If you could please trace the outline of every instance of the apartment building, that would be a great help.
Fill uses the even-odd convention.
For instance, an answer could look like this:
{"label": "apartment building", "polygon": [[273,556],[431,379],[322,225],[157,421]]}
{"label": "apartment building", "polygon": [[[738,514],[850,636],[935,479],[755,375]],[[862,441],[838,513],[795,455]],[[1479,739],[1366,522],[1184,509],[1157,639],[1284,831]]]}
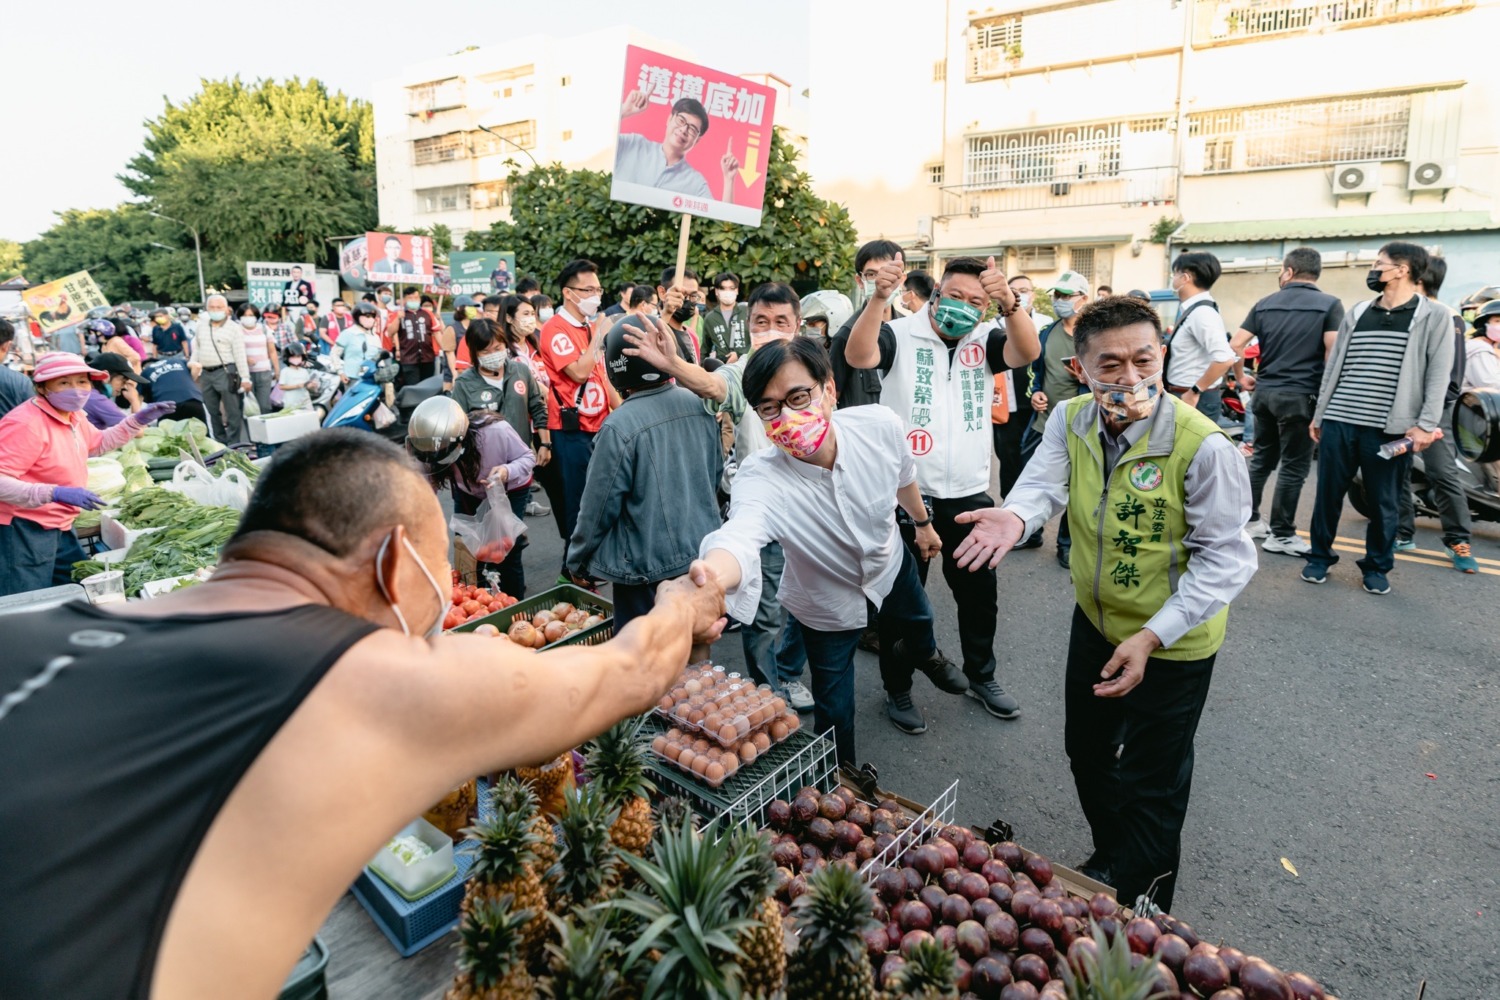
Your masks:
{"label": "apartment building", "polygon": [[[1229,272],[1217,291],[1231,317],[1266,292],[1284,250],[1306,243],[1325,251],[1330,289],[1349,298],[1363,293],[1363,272],[1381,242],[1396,236],[1441,249],[1451,264],[1445,300],[1500,279],[1500,79],[1469,66],[1464,39],[1491,37],[1500,24],[1500,7],[1490,0],[1086,0],[1007,2],[984,8],[949,0],[914,4],[872,0],[874,9],[854,25],[839,24],[860,64],[814,62],[811,168],[823,194],[848,203],[863,238],[884,234],[910,248],[908,257],[934,266],[958,254],[1003,255],[1009,269],[1046,279],[1069,267],[1117,289],[1164,287],[1168,256],[1186,247],[1218,253]],[[879,106],[882,132],[872,134],[869,117],[841,111]],[[818,5],[814,23],[833,15]]]}

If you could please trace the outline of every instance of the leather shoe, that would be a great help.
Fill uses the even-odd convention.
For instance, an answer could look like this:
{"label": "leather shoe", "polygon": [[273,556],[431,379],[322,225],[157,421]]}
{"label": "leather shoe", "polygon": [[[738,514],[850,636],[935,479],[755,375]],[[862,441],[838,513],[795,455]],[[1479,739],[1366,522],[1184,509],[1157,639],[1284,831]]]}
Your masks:
{"label": "leather shoe", "polygon": [[[927,659],[913,664],[914,668],[928,677],[936,687],[948,694],[964,694],[969,688],[969,682],[959,667],[945,656],[939,649],[934,648],[933,652]],[[898,639],[892,652],[899,663],[905,656],[904,641]]]}

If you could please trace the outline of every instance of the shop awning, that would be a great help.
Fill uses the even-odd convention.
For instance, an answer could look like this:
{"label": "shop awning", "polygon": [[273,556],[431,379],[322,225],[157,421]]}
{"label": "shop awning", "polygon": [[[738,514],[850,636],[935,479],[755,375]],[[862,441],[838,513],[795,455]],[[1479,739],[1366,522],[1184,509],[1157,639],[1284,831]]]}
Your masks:
{"label": "shop awning", "polygon": [[1463,212],[1399,213],[1374,215],[1354,215],[1323,218],[1190,223],[1185,230],[1174,238],[1175,244],[1212,244],[1373,236],[1395,237],[1432,233],[1489,230],[1500,230],[1500,226],[1487,211]]}

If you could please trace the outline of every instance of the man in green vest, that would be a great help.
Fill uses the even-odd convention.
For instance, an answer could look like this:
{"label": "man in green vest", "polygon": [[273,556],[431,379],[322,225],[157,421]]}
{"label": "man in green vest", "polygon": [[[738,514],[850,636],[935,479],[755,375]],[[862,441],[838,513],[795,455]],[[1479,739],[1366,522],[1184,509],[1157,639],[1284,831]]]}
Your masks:
{"label": "man in green vest", "polygon": [[994,567],[1020,540],[1065,507],[1073,530],[1072,575],[1075,597],[1065,681],[1065,743],[1082,809],[1092,829],[1095,850],[1083,870],[1114,887],[1126,903],[1151,892],[1155,905],[1170,911],[1180,860],[1180,836],[1191,785],[1194,737],[1224,635],[1229,605],[1256,571],[1256,550],[1244,529],[1250,509],[1247,467],[1234,445],[1212,421],[1162,390],[1163,345],[1159,318],[1150,305],[1128,297],[1109,297],[1082,308],[1074,336],[1076,374],[1092,389],[1049,419],[1036,453],[1002,507],[959,515],[975,527],[954,554],[962,568]]}

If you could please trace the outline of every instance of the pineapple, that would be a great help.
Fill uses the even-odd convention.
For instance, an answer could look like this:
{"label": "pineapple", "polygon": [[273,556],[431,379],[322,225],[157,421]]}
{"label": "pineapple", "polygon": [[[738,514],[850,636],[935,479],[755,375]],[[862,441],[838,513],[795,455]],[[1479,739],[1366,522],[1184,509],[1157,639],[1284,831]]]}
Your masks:
{"label": "pineapple", "polygon": [[640,737],[645,717],[637,717],[620,722],[603,733],[590,744],[586,756],[587,769],[593,781],[599,784],[609,807],[619,809],[620,813],[611,830],[611,838],[621,850],[640,856],[644,855],[655,831],[647,794],[657,789],[647,776],[648,746]]}
{"label": "pineapple", "polygon": [[618,849],[611,839],[610,831],[617,814],[605,804],[602,792],[595,783],[581,788],[566,789],[564,810],[559,819],[561,850],[550,874],[556,885],[555,911],[560,913],[572,908],[591,906],[612,896],[618,885],[621,863]]}
{"label": "pineapple", "polygon": [[744,955],[740,963],[746,997],[770,997],[782,988],[786,967],[784,935],[780,909],[772,893],[775,865],[771,858],[770,845],[764,834],[745,828],[739,828],[730,837],[730,848],[745,866],[746,876],[734,889],[736,914],[751,916],[757,923],[739,936],[738,943]]}
{"label": "pineapple", "polygon": [[711,841],[690,828],[662,831],[657,841],[654,862],[627,853],[624,860],[638,873],[643,887],[618,896],[611,906],[638,918],[627,937],[632,942],[626,954],[627,965],[649,975],[650,995],[716,1000],[742,997],[739,963],[743,955],[736,941],[755,925],[751,919],[735,915],[737,885],[747,877],[743,860],[730,850],[727,840]]}
{"label": "pineapple", "polygon": [[660,801],[657,808],[658,826],[662,829],[678,829],[685,825],[689,825],[698,830],[697,816],[688,800],[678,796],[668,796]]}
{"label": "pineapple", "polygon": [[573,761],[571,751],[566,751],[556,758],[533,766],[515,768],[515,775],[524,783],[530,785],[537,796],[541,811],[546,815],[555,815],[562,810],[562,791],[573,784]]}
{"label": "pineapple", "polygon": [[884,995],[892,1000],[911,997],[915,1000],[957,1000],[959,993],[956,983],[956,955],[934,939],[922,942],[914,947],[904,966],[889,978]]}
{"label": "pineapple", "polygon": [[542,983],[542,994],[554,1000],[621,1000],[629,994],[626,988],[627,976],[622,956],[623,946],[612,925],[618,923],[619,911],[580,911],[566,919],[549,914],[556,941],[547,945],[551,976]]}
{"label": "pineapple", "polygon": [[787,962],[787,1000],[814,1000],[819,997],[839,1000],[874,1000],[877,996],[873,972],[861,934],[879,924],[873,919],[873,896],[855,870],[841,865],[829,865],[808,879],[808,891],[794,902],[800,943]]}
{"label": "pineapple", "polygon": [[536,861],[533,867],[546,883],[550,872],[557,859],[556,832],[548,817],[540,811],[539,803],[534,789],[525,782],[514,777],[507,775],[501,777],[493,787],[491,793],[494,810],[498,812],[516,812],[523,813],[530,817],[530,828],[537,838],[537,842],[532,846]]}
{"label": "pineapple", "polygon": [[464,831],[465,835],[476,840],[475,858],[462,906],[463,914],[469,914],[479,900],[493,901],[509,895],[513,906],[529,914],[522,934],[525,957],[530,960],[540,956],[546,928],[546,897],[541,878],[534,868],[536,861],[533,847],[537,838],[530,828],[530,817],[520,812],[497,812],[493,819],[482,821]]}
{"label": "pineapple", "polygon": [[1132,954],[1124,934],[1116,934],[1111,941],[1093,920],[1090,926],[1095,948],[1078,954],[1078,962],[1064,961],[1063,980],[1069,1000],[1154,1000],[1167,994],[1155,992],[1155,963],[1133,964]]}
{"label": "pineapple", "polygon": [[511,910],[512,898],[507,894],[495,899],[477,898],[466,914],[459,930],[458,976],[445,995],[445,1000],[524,1000],[535,995],[535,984],[527,969],[522,954],[526,927],[534,918],[531,910]]}

